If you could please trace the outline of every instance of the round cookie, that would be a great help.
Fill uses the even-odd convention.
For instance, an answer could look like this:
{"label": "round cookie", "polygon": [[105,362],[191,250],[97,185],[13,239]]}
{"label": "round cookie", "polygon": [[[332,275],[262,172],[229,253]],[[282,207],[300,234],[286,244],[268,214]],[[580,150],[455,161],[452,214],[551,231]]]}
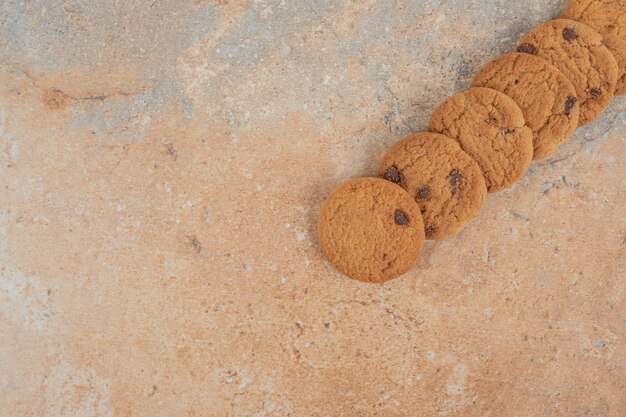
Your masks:
{"label": "round cookie", "polygon": [[388,181],[377,178],[360,178],[345,183],[332,193],[322,207],[319,223],[319,231],[321,248],[331,263],[340,271],[351,278],[367,282],[381,283],[397,277],[409,271],[417,262],[423,248],[425,237],[423,220],[418,206],[411,196],[400,187]]}
{"label": "round cookie", "polygon": [[578,125],[579,117],[579,108],[576,92],[572,84],[563,73],[543,59],[532,55],[520,53],[512,53],[496,59],[485,66],[474,79],[473,86],[493,88],[504,93],[510,97],[520,106],[527,124],[533,132],[533,159],[541,159],[549,156],[558,150],[559,146],[571,137]]}
{"label": "round cookie", "polygon": [[599,116],[608,106],[613,99],[618,75],[618,68],[616,60],[612,53],[604,46],[601,35],[586,25],[572,20],[559,19],[546,22],[534,29],[527,35],[521,39],[518,51],[535,55],[546,60],[565,74],[575,87],[580,107],[580,115],[579,126],[585,125]]}
{"label": "round cookie", "polygon": [[561,17],[565,19],[575,20],[585,24],[597,31],[603,37],[605,45],[615,56],[617,60],[619,69],[618,80],[616,88],[616,95],[626,94],[626,1],[622,0],[572,0],[565,9]]}
{"label": "round cookie", "polygon": [[474,87],[467,91],[453,96],[440,105],[434,112],[429,122],[429,130],[455,139],[463,150],[477,162],[484,176],[488,192],[492,193],[509,187],[525,174],[532,160],[533,152],[533,137],[531,129],[526,126],[522,111],[514,101],[503,93],[490,88]]}
{"label": "round cookie", "polygon": [[417,133],[406,138],[394,145],[384,158],[379,169],[379,174],[382,178],[400,185],[415,199],[420,208],[423,217],[427,239],[442,239],[453,236],[462,230],[464,226],[477,216],[485,202],[487,191],[483,175],[477,163],[461,149],[455,140],[436,133]]}

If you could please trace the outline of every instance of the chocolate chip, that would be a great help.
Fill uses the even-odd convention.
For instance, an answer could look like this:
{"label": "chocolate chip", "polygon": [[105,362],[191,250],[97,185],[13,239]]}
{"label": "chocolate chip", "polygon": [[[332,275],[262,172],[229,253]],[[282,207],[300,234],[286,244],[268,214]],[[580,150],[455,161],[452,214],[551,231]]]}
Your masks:
{"label": "chocolate chip", "polygon": [[515,132],[515,129],[513,128],[505,128],[501,131],[503,135],[506,135],[511,134]]}
{"label": "chocolate chip", "polygon": [[450,186],[450,190],[453,195],[457,193],[459,190],[463,180],[463,176],[462,175],[458,170],[454,169],[454,170],[450,172],[448,179]]}
{"label": "chocolate chip", "polygon": [[577,102],[577,98],[572,96],[568,97],[565,103],[565,107],[564,109],[565,115],[569,115],[568,116],[571,114],[572,107],[573,108]]}
{"label": "chocolate chip", "polygon": [[431,188],[427,185],[423,185],[425,186],[420,187],[417,192],[417,198],[421,200],[426,200],[430,198],[431,194]]}
{"label": "chocolate chip", "polygon": [[531,44],[526,43],[518,46],[517,51],[521,53],[534,54],[536,53],[536,48],[535,46]]}
{"label": "chocolate chip", "polygon": [[394,166],[390,166],[383,174],[383,178],[388,181],[392,182],[396,184],[401,184],[403,181],[404,177],[402,173]]}
{"label": "chocolate chip", "polygon": [[426,227],[425,228],[425,233],[430,234],[428,233],[432,233],[435,229],[436,228],[432,226],[428,226]]}
{"label": "chocolate chip", "polygon": [[597,98],[601,96],[602,94],[602,90],[599,88],[595,87],[591,89],[591,95],[593,98]]}
{"label": "chocolate chip", "polygon": [[565,28],[562,33],[563,37],[568,41],[572,41],[576,40],[578,36],[576,32],[573,28]]}
{"label": "chocolate chip", "polygon": [[404,212],[398,209],[395,212],[394,217],[395,223],[398,225],[404,226],[409,224],[409,220]]}
{"label": "chocolate chip", "polygon": [[492,116],[486,119],[485,120],[485,121],[488,125],[495,126],[497,125],[498,121],[495,117]]}

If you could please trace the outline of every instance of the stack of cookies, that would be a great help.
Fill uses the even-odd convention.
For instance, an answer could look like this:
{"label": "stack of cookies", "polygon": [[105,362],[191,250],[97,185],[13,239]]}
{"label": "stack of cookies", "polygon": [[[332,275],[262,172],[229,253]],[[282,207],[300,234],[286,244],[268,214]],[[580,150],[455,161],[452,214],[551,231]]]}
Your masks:
{"label": "stack of cookies", "polygon": [[537,27],[520,40],[516,51],[498,58],[485,66],[476,76],[470,89],[448,99],[435,110],[430,119],[427,132],[413,134],[394,145],[384,157],[376,178],[362,178],[349,181],[333,192],[322,207],[319,229],[322,250],[336,268],[349,277],[366,282],[381,283],[405,274],[417,263],[426,239],[444,239],[456,235],[481,211],[487,195],[510,187],[525,174],[533,159],[543,159],[555,153],[577,128],[593,121],[608,107],[615,94],[626,94],[626,0],[571,0],[560,19],[549,21]]}

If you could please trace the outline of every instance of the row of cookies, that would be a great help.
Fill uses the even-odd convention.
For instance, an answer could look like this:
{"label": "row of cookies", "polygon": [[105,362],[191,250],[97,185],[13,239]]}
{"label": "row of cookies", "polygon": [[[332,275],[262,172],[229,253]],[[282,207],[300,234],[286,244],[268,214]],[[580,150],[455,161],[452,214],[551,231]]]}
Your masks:
{"label": "row of cookies", "polygon": [[572,135],[576,128],[594,120],[608,107],[614,95],[626,93],[626,2],[622,0],[572,0],[565,10],[563,18],[546,22],[521,39],[517,51],[495,59],[477,74],[470,89],[448,99],[432,113],[427,132],[414,134],[395,144],[382,160],[377,178],[361,178],[347,182],[332,193],[323,206],[320,217],[319,230],[322,250],[333,265],[347,276],[367,282],[383,282],[401,275],[413,267],[419,258],[425,239],[443,239],[455,235],[480,213],[488,194],[508,188],[525,174],[532,161],[550,156]]}

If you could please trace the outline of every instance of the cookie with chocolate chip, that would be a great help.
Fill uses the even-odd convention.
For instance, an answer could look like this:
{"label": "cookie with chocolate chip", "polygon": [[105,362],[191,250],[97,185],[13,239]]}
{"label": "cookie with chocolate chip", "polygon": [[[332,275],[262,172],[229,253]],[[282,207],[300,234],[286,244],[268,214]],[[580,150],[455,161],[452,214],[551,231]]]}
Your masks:
{"label": "cookie with chocolate chip", "polygon": [[585,24],[595,30],[603,37],[605,45],[614,55],[618,63],[618,80],[616,88],[616,94],[626,94],[626,1],[622,0],[571,0],[565,9],[561,17],[565,19],[575,20]]}
{"label": "cookie with chocolate chip", "polygon": [[579,126],[585,125],[599,116],[608,106],[613,99],[618,77],[618,65],[614,56],[604,44],[600,34],[585,24],[573,20],[563,19],[558,19],[546,22],[533,30],[527,35],[521,39],[518,52],[535,55],[547,61],[561,71],[572,83],[576,91],[580,109],[580,115]]}
{"label": "cookie with chocolate chip", "polygon": [[480,87],[474,87],[469,90],[451,97],[439,106],[434,112],[429,122],[429,130],[455,139],[463,150],[477,162],[484,176],[488,192],[492,193],[509,187],[526,173],[533,156],[533,131],[526,125],[522,111],[512,99],[503,93],[493,89]]}
{"label": "cookie with chocolate chip", "polygon": [[499,57],[488,64],[474,77],[473,86],[493,88],[504,93],[510,97],[520,106],[527,124],[533,132],[533,144],[534,148],[533,159],[540,159],[548,157],[558,150],[559,146],[571,137],[578,125],[579,117],[579,106],[575,88],[569,80],[560,70],[541,58],[525,53],[513,53]]}
{"label": "cookie with chocolate chip", "polygon": [[463,151],[454,139],[435,133],[417,133],[397,142],[384,157],[379,170],[379,176],[403,187],[415,200],[419,206],[424,220],[426,239],[442,239],[450,237],[458,233],[473,219],[477,216],[484,204],[487,193],[485,182],[479,166],[470,156]]}
{"label": "cookie with chocolate chip", "polygon": [[374,178],[361,178],[347,182],[334,191],[328,198],[322,207],[319,223],[319,232],[321,248],[331,264],[344,274],[356,280],[374,283],[383,283],[406,273],[417,263],[423,248],[425,237],[423,220],[417,203],[407,192],[397,185],[384,179]]}

